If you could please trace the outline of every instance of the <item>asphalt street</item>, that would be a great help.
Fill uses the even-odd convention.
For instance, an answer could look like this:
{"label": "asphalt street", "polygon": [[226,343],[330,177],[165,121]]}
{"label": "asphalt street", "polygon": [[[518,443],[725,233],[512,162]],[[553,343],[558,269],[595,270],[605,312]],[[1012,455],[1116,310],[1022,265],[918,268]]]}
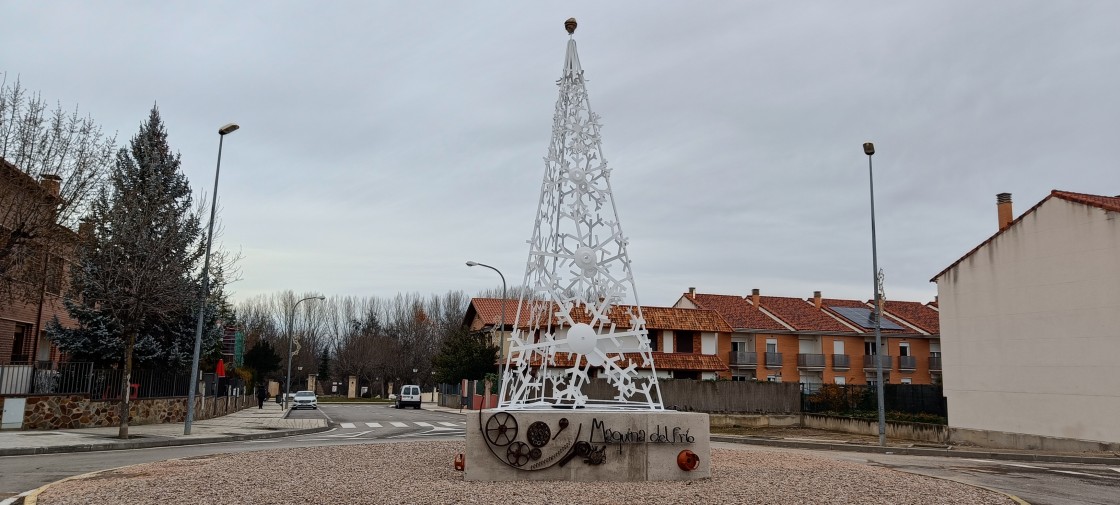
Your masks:
{"label": "asphalt street", "polygon": [[[129,450],[0,457],[0,500],[73,475],[135,464],[204,455],[296,447],[385,443],[404,440],[445,439],[463,439],[466,416],[451,412],[407,409],[399,410],[380,404],[326,404],[315,410],[303,410],[290,413],[291,418],[327,418],[333,425],[332,431],[290,437],[211,444]],[[1035,505],[1120,505],[1120,458],[1117,465],[1094,465],[1005,461],[831,451],[805,451],[819,456],[880,466],[977,485],[1013,494]],[[740,444],[715,442],[712,447],[758,451],[804,451],[800,449],[772,448]]]}

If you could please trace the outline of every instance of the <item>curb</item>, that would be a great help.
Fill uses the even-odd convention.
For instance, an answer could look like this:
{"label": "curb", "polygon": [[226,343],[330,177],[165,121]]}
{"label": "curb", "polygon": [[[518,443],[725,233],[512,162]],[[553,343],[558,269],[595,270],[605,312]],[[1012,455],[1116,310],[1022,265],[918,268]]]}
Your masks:
{"label": "curb", "polygon": [[233,435],[210,436],[197,438],[175,438],[159,440],[147,440],[130,442],[43,447],[36,447],[5,449],[0,449],[0,457],[9,456],[32,455],[121,450],[126,450],[159,447],[173,447],[191,445],[277,438],[322,432],[331,429],[330,425],[323,427],[273,431],[264,433]]}
{"label": "curb", "polygon": [[988,459],[1006,461],[1068,463],[1113,465],[1120,464],[1120,458],[1114,457],[1071,456],[1043,454],[992,452],[980,450],[964,450],[906,447],[883,447],[866,445],[835,443],[822,443],[724,435],[711,435],[710,440],[715,442],[736,443],[774,447],[871,453],[962,458]]}
{"label": "curb", "polygon": [[[1033,505],[1022,498],[1015,495],[999,490],[980,485],[962,481],[953,478],[929,475],[893,468],[891,470],[912,475],[942,480],[956,483],[1002,495],[1012,500],[1017,505]],[[33,504],[24,504],[27,505],[35,505]]]}

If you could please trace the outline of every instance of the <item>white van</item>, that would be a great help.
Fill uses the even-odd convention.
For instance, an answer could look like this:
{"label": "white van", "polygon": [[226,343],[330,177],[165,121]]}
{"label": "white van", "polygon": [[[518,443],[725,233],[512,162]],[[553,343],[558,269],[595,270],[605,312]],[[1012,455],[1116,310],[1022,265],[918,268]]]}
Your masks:
{"label": "white van", "polygon": [[419,385],[405,385],[401,388],[400,393],[397,397],[395,406],[399,409],[411,406],[417,409],[421,409],[421,391]]}

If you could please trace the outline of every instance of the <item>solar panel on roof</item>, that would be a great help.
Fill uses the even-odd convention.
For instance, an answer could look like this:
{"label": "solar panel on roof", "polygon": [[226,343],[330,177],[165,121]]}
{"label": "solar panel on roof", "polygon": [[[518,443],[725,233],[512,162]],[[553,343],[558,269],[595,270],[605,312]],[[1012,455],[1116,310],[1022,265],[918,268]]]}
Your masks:
{"label": "solar panel on roof", "polygon": [[[849,307],[844,307],[830,306],[829,308],[845,318],[853,322],[866,329],[874,329],[873,311],[869,308]],[[880,328],[884,330],[906,330],[885,317],[880,319]]]}

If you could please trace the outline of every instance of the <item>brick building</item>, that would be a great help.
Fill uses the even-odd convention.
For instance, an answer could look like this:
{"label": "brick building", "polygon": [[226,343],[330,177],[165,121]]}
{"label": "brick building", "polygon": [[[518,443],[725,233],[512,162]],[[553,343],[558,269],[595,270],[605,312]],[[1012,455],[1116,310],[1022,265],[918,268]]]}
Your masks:
{"label": "brick building", "polygon": [[[675,308],[710,309],[720,314],[734,330],[728,335],[727,352],[720,357],[726,360],[733,380],[765,380],[779,382],[799,382],[810,390],[821,384],[875,384],[875,347],[872,303],[853,300],[823,298],[818,291],[810,298],[762,296],[757,288],[749,296],[703,294],[691,289],[676,302]],[[886,383],[930,384],[941,381],[940,341],[937,303],[889,301],[884,303],[881,336],[885,351],[881,356]]]}
{"label": "brick building", "polygon": [[76,235],[54,224],[54,210],[59,200],[60,181],[56,176],[44,175],[38,182],[5,160],[0,159],[0,250],[7,256],[1,265],[8,286],[15,286],[0,293],[0,365],[38,361],[58,361],[59,352],[46,338],[45,326],[56,317],[65,325],[74,325],[62,302],[69,280],[69,260],[73,250],[61,251],[59,246],[47,244],[41,235],[62,236],[63,240],[51,243],[76,243]]}

